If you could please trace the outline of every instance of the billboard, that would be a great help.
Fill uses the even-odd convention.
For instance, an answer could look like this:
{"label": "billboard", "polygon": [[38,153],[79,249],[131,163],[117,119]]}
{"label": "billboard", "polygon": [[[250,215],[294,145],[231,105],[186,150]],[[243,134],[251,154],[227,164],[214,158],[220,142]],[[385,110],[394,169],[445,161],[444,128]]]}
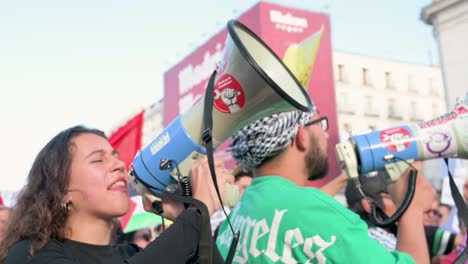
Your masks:
{"label": "billboard", "polygon": [[[306,88],[310,96],[322,115],[328,116],[330,125],[328,132],[329,136],[329,146],[330,168],[329,175],[324,179],[311,183],[311,185],[320,186],[339,174],[340,170],[336,161],[334,147],[338,140],[336,104],[332,68],[332,54],[329,15],[288,7],[270,3],[260,2],[240,16],[237,20],[244,24],[259,36],[288,66]],[[184,58],[164,74],[164,115],[163,122],[165,127],[180,114],[191,108],[203,95],[209,78],[216,65],[223,57],[223,52],[227,35],[227,28],[216,34],[205,43]],[[225,159],[228,165],[233,165],[229,154],[222,151],[226,148],[227,142],[219,147],[217,153]]]}

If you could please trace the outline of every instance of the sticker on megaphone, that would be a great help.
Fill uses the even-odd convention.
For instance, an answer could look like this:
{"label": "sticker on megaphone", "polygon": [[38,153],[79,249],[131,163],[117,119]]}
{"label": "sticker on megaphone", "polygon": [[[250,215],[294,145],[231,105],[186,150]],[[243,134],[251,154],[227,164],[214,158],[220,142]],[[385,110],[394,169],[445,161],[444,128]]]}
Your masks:
{"label": "sticker on megaphone", "polygon": [[349,141],[342,143],[336,145],[337,158],[340,164],[344,164],[344,169],[350,178],[354,178],[361,174],[383,169],[390,163],[412,160],[426,160],[438,158],[455,158],[468,159],[468,94],[464,101],[458,101],[453,110],[439,117],[413,125],[405,125],[382,130],[374,131],[367,134],[353,136]]}

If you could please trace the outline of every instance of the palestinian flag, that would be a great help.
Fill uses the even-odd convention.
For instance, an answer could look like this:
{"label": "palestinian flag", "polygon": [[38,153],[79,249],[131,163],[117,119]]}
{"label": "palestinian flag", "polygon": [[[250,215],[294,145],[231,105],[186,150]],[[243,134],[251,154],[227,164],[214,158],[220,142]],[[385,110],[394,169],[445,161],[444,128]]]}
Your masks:
{"label": "palestinian flag", "polygon": [[150,227],[154,227],[162,223],[162,217],[153,213],[147,212],[144,209],[142,202],[142,197],[139,195],[131,197],[130,202],[130,209],[128,213],[120,218],[122,229],[124,233],[127,233],[141,229]]}

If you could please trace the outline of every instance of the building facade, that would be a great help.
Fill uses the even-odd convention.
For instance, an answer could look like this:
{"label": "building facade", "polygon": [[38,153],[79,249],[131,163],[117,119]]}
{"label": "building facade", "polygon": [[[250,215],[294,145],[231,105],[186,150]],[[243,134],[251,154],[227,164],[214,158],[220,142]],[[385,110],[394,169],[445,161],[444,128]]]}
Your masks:
{"label": "building facade", "polygon": [[335,88],[338,110],[338,121],[341,141],[346,139],[350,134],[354,135],[405,124],[415,123],[434,118],[445,113],[446,109],[444,98],[444,92],[441,74],[439,66],[427,66],[398,62],[334,51],[333,56]]}
{"label": "building facade", "polygon": [[468,59],[468,1],[462,0],[434,0],[431,4],[423,9],[421,15],[422,20],[428,24],[433,26],[433,31],[439,47],[439,52],[441,64],[445,85],[446,98],[448,106],[454,106],[457,97],[463,98],[468,91],[468,74],[466,74],[466,70]]}

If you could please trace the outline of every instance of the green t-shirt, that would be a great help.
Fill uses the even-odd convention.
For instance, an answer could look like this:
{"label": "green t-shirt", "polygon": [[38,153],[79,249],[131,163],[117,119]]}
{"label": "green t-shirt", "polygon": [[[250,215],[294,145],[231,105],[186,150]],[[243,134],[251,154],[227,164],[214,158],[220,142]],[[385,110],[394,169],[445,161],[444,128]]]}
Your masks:
{"label": "green t-shirt", "polygon": [[[368,236],[367,225],[355,214],[346,208],[331,197],[317,189],[309,187],[299,187],[293,183],[283,178],[274,176],[265,176],[254,179],[232,211],[229,217],[235,230],[240,230],[240,240],[232,263],[415,263],[409,255],[394,251],[390,252]],[[232,234],[225,220],[218,231],[217,245],[222,255],[226,258],[232,239]]]}

